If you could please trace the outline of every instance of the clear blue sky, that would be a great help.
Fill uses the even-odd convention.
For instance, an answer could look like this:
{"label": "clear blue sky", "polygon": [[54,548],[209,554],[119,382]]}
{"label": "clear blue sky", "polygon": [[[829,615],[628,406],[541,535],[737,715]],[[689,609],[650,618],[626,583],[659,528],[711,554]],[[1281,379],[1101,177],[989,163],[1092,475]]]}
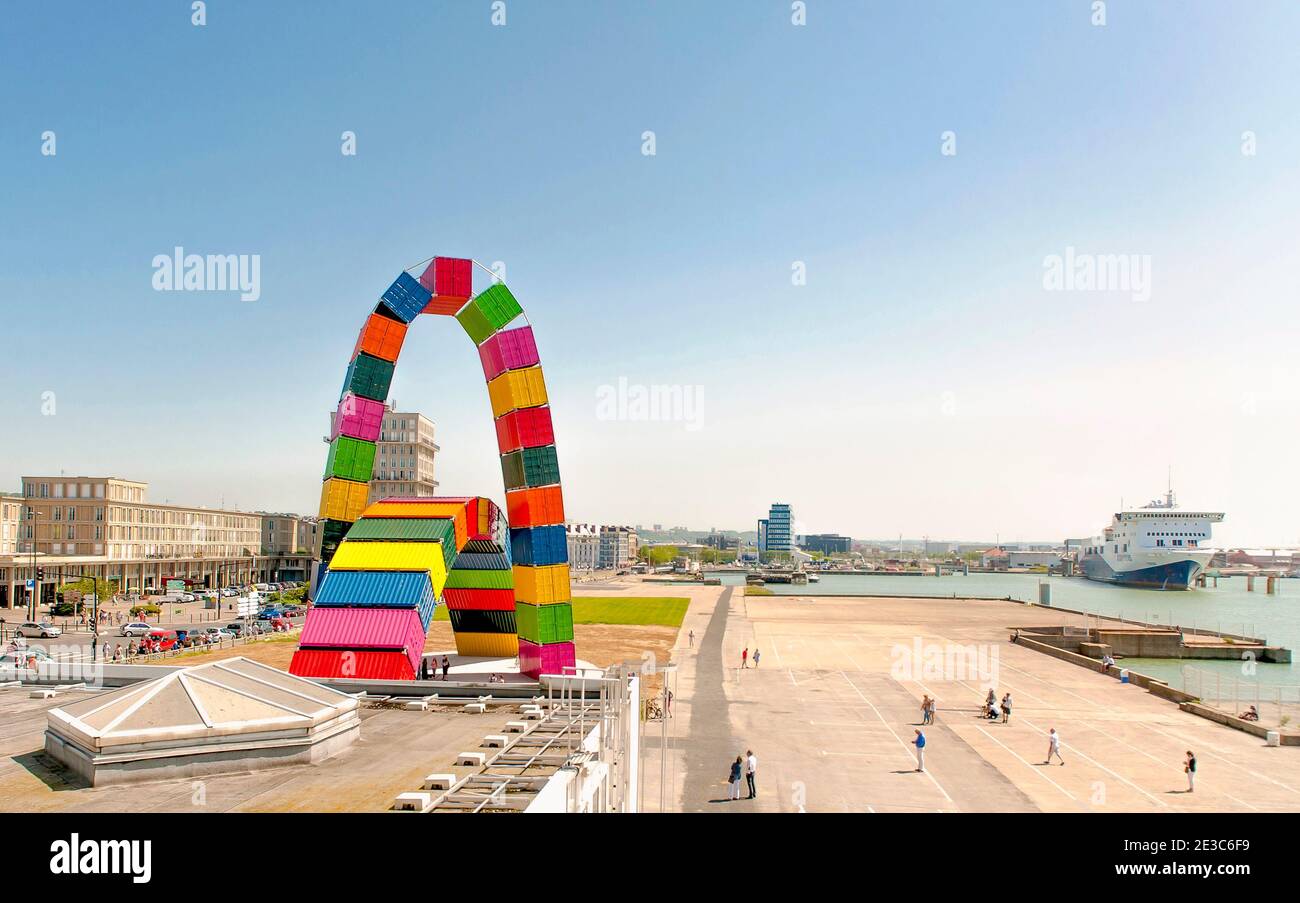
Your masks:
{"label": "clear blue sky", "polygon": [[[1063,538],[1100,528],[1116,505],[1159,493],[1169,464],[1186,500],[1228,510],[1220,537],[1241,543],[1296,543],[1293,482],[1300,381],[1294,354],[1300,143],[1300,5],[1110,0],[1105,27],[1092,26],[1088,0],[971,3],[808,0],[808,25],[793,27],[786,0],[616,2],[507,0],[507,26],[492,26],[490,2],[211,2],[206,27],[191,26],[189,2],[6,4],[0,54],[0,295],[4,305],[3,488],[28,472],[111,473],[150,481],[154,500],[315,512],[327,419],[365,312],[401,268],[437,253],[500,261],[538,332],[557,423],[570,518],[749,529],[771,500],[791,502],[805,529],[877,536]],[[436,420],[444,491],[501,495],[487,402],[472,348],[453,323],[422,317],[409,338],[392,397]],[[153,292],[151,259],[179,245],[191,252],[260,254],[263,296]],[[1043,291],[1043,259],[1066,250],[1151,256],[1152,297]],[[699,425],[600,420],[596,393],[618,382],[703,386]],[[807,262],[807,286],[791,286],[791,262]],[[340,155],[341,132],[357,133],[357,156]],[[57,133],[57,157],[40,155],[43,131]],[[656,132],[657,156],[641,155],[643,131]],[[957,155],[939,153],[944,131],[957,133]],[[1240,152],[1245,130],[1257,133],[1257,155]],[[55,392],[57,414],[42,415],[42,392]]]}

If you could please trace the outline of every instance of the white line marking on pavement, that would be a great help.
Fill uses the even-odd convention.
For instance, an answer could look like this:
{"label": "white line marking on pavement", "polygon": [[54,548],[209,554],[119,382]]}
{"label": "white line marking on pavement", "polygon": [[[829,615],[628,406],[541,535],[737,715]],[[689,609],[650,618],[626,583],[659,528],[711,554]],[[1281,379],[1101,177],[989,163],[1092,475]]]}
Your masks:
{"label": "white line marking on pavement", "polygon": [[[840,671],[841,675],[859,696],[872,710],[881,721],[889,730],[891,734],[903,748],[909,761],[915,762],[914,754],[908,752],[909,744],[902,740],[880,713],[874,704],[870,701],[844,672]],[[949,802],[955,802],[934,776],[928,770],[923,772]]]}
{"label": "white line marking on pavement", "polygon": [[[1061,746],[1069,750],[1074,754],[1104,771],[1131,787],[1158,804],[1166,808],[1174,808],[1167,803],[1113,770],[1088,756],[1076,747],[1061,742]],[[1020,721],[1046,737],[1048,733],[1025,718],[1021,717]]]}
{"label": "white line marking on pavement", "polygon": [[1045,780],[1054,786],[1072,800],[1077,802],[1077,798],[1067,790],[1042,772],[1042,770],[1026,760],[1013,750],[998,740],[982,726],[977,726],[978,730],[999,746],[1008,752],[1032,771],[1032,773]]}

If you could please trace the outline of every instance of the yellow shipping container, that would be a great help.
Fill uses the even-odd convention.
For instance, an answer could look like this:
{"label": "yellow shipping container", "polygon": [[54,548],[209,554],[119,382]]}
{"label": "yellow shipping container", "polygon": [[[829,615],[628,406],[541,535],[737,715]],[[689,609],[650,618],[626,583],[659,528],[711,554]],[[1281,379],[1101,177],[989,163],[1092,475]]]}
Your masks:
{"label": "yellow shipping container", "polygon": [[494,417],[499,417],[512,410],[546,404],[548,400],[541,367],[535,366],[526,369],[507,371],[489,382],[488,387]]}
{"label": "yellow shipping container", "polygon": [[420,503],[378,501],[364,508],[363,517],[415,517],[448,518],[453,520],[458,552],[462,549],[468,539],[466,505],[458,502]]}
{"label": "yellow shipping container", "polygon": [[320,517],[345,522],[355,522],[365,508],[369,490],[368,484],[334,477],[323,481],[319,511]]}
{"label": "yellow shipping container", "polygon": [[536,605],[570,602],[570,570],[568,564],[536,567],[516,565],[512,568],[517,600]]}
{"label": "yellow shipping container", "polygon": [[513,634],[477,633],[455,633],[457,654],[466,656],[483,657],[515,657],[518,653],[518,636]]}
{"label": "yellow shipping container", "polygon": [[404,541],[359,541],[343,540],[330,564],[330,570],[351,571],[413,571],[428,572],[436,594],[440,594],[446,582],[447,574],[441,544],[436,542]]}

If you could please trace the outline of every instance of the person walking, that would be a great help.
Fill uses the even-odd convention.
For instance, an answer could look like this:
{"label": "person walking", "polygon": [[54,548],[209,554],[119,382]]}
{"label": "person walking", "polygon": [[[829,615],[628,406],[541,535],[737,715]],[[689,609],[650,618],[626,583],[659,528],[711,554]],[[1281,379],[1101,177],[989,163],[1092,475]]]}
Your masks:
{"label": "person walking", "polygon": [[937,705],[937,698],[931,697],[929,701],[927,713],[928,719],[928,723],[932,725],[936,723]]}
{"label": "person walking", "polygon": [[756,669],[759,665],[760,655],[760,651],[756,648],[753,655],[753,663]]}
{"label": "person walking", "polygon": [[1185,753],[1187,757],[1184,764],[1184,769],[1187,776],[1189,793],[1194,792],[1195,788],[1195,778],[1197,767],[1197,761],[1193,752],[1189,750]]}
{"label": "person walking", "polygon": [[449,660],[447,656],[443,655],[441,664],[442,668],[442,678],[444,681],[448,679],[449,667]]}
{"label": "person walking", "polygon": [[420,680],[424,681],[429,679],[429,666],[428,659],[422,655],[420,662]]}
{"label": "person walking", "polygon": [[742,669],[747,668],[748,660],[748,647],[746,646],[742,652]]}
{"label": "person walking", "polygon": [[925,694],[921,703],[922,721],[922,725],[926,725],[930,723],[930,696]]}
{"label": "person walking", "polygon": [[740,784],[742,769],[742,757],[738,755],[731,766],[729,778],[729,800],[739,800],[740,796]]}
{"label": "person walking", "polygon": [[1001,702],[1002,722],[1005,724],[1009,722],[1009,718],[1012,710],[1012,700],[1011,695],[1008,691],[1004,696]]}
{"label": "person walking", "polygon": [[688,634],[688,643],[689,647],[693,647],[694,639],[695,635],[693,629],[691,629]]}
{"label": "person walking", "polygon": [[916,748],[917,765],[916,772],[925,772],[924,761],[924,751],[926,743],[926,739],[921,729],[915,731],[916,736],[913,742]]}
{"label": "person walking", "polygon": [[1044,764],[1051,765],[1052,756],[1056,755],[1060,762],[1063,767],[1065,763],[1060,751],[1060,736],[1054,727],[1049,730],[1049,750],[1047,758]]}
{"label": "person walking", "polygon": [[748,798],[752,799],[756,798],[756,758],[751,750],[747,750],[745,766],[745,772],[748,790]]}

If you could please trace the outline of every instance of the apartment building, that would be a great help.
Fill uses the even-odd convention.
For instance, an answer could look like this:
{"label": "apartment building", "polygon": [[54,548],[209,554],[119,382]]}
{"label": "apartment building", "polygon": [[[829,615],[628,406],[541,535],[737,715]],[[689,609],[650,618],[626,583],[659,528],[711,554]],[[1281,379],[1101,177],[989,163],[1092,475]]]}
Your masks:
{"label": "apartment building", "polygon": [[620,569],[628,567],[637,560],[638,550],[638,534],[633,528],[625,526],[601,526],[599,530],[599,539],[597,569]]}
{"label": "apartment building", "polygon": [[[437,495],[438,483],[435,478],[435,457],[440,449],[434,440],[434,425],[432,420],[417,412],[399,412],[391,405],[386,410],[379,438],[377,442],[369,498],[372,502],[388,496],[429,497]],[[330,412],[331,435],[337,412]]]}
{"label": "apartment building", "polygon": [[572,571],[596,570],[599,561],[600,539],[599,527],[589,524],[567,524],[566,528],[569,564]]}
{"label": "apartment building", "polygon": [[[26,581],[43,572],[37,592],[42,602],[52,600],[57,582],[81,575],[116,582],[121,590],[160,590],[166,578],[182,578],[204,587],[270,580],[305,580],[310,556],[297,556],[296,540],[284,541],[279,516],[188,506],[154,504],[147,499],[148,483],[114,477],[24,476],[21,497],[0,496],[0,537],[9,522],[16,537],[11,552],[0,546],[0,609],[27,604]],[[274,518],[271,543],[263,546],[264,518]]]}

